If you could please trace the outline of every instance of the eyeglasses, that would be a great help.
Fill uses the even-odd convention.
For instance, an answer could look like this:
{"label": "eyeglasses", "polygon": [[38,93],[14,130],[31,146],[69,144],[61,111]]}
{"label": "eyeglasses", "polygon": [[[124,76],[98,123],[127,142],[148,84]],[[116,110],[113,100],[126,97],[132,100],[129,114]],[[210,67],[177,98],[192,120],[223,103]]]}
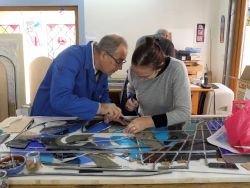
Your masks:
{"label": "eyeglasses", "polygon": [[147,70],[146,72],[144,71],[141,70],[143,69],[140,69],[141,71],[137,72],[139,71],[134,71],[137,77],[142,80],[148,80],[156,78],[159,73],[161,69],[153,70],[152,70],[151,74],[149,71],[149,75]]}
{"label": "eyeglasses", "polygon": [[117,59],[107,51],[105,51],[115,62],[119,65],[126,63],[126,62],[125,58],[124,60]]}

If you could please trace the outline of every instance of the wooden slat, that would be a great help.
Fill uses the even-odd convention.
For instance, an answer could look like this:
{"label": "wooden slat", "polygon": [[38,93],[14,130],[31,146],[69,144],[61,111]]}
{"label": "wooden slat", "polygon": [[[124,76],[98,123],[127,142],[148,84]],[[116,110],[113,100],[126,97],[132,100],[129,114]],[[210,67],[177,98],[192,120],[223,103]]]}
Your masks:
{"label": "wooden slat", "polygon": [[[234,33],[233,46],[231,64],[230,73],[231,71],[230,76],[234,77],[238,77],[239,73],[241,58],[242,49],[243,37],[245,26],[244,21],[245,23],[245,16],[247,5],[247,0],[237,0],[236,13],[235,22]],[[235,94],[237,91],[237,80],[231,79],[230,82],[230,87],[234,92]]]}
{"label": "wooden slat", "polygon": [[8,117],[8,98],[7,77],[6,70],[4,65],[1,61],[0,63],[0,121],[2,121],[6,118]]}
{"label": "wooden slat", "polygon": [[136,185],[138,184],[130,185],[122,184],[122,181],[120,185],[115,184],[113,185],[11,185],[10,188],[118,188],[116,187],[123,188],[248,188],[250,187],[250,183],[239,182],[225,183],[198,183],[196,184],[192,183],[182,184],[184,183],[174,184],[162,184],[142,185]]}

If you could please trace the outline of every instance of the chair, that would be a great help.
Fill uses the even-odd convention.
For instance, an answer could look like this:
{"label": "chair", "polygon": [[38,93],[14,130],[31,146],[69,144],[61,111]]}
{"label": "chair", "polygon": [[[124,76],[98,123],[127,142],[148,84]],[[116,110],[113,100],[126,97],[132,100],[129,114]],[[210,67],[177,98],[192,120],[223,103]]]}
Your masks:
{"label": "chair", "polygon": [[53,60],[47,57],[38,57],[32,61],[29,67],[29,73],[30,91],[30,104],[32,104],[34,100],[36,93],[39,87],[41,82],[46,74],[49,67]]}
{"label": "chair", "polygon": [[30,104],[23,105],[22,107],[16,110],[16,115],[23,115],[28,116],[30,115],[31,107],[35,97],[37,91],[49,67],[52,62],[52,58],[51,60],[50,58],[41,56],[34,59],[31,63],[29,67],[29,73],[30,91]]}

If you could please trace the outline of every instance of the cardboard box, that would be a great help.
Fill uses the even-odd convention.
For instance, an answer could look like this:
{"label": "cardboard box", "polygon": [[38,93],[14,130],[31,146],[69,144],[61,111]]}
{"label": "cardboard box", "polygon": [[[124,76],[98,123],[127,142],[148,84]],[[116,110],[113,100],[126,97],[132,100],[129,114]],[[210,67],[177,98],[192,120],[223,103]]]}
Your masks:
{"label": "cardboard box", "polygon": [[246,92],[247,87],[249,90],[250,88],[250,65],[247,65],[244,70],[239,80],[238,81],[237,88],[236,99],[241,100],[243,100]]}

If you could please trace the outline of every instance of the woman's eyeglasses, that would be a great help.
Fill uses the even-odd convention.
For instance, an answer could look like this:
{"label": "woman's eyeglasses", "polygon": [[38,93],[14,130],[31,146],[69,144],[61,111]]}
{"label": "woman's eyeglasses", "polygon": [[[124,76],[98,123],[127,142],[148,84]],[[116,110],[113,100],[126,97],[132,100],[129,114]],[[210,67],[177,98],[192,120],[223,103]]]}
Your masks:
{"label": "woman's eyeglasses", "polygon": [[126,63],[126,62],[125,58],[124,60],[116,59],[114,56],[113,58],[113,54],[112,56],[108,51],[104,51],[119,65]]}
{"label": "woman's eyeglasses", "polygon": [[145,80],[153,79],[158,75],[159,71],[158,70],[154,70],[150,75],[145,75],[147,76],[143,75],[144,76],[137,75],[140,79]]}

